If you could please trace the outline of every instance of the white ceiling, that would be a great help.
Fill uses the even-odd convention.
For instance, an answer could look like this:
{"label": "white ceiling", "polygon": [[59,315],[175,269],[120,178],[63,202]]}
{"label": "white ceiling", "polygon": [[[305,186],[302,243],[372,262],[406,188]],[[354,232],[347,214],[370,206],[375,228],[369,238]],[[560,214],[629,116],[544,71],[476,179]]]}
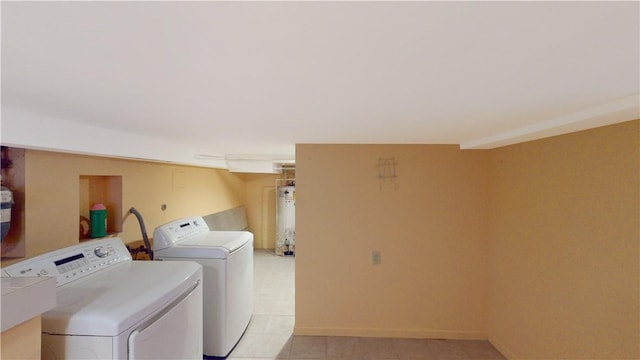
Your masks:
{"label": "white ceiling", "polygon": [[461,144],[461,148],[485,148],[638,118],[640,83],[640,2],[169,2],[1,2],[2,29],[2,143],[8,145],[169,161],[225,168],[231,158],[277,161],[294,159],[295,143],[418,143]]}

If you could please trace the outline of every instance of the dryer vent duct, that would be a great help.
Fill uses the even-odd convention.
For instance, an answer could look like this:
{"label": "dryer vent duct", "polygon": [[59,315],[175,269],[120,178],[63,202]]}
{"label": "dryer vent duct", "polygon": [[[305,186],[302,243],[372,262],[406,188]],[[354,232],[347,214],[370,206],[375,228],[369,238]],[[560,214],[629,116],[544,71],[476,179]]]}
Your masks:
{"label": "dryer vent duct", "polygon": [[131,207],[129,211],[131,213],[135,215],[140,225],[141,230],[143,238],[144,244],[148,252],[150,260],[154,260],[153,250],[152,250],[149,239],[148,238],[146,228],[141,214],[133,207]]}

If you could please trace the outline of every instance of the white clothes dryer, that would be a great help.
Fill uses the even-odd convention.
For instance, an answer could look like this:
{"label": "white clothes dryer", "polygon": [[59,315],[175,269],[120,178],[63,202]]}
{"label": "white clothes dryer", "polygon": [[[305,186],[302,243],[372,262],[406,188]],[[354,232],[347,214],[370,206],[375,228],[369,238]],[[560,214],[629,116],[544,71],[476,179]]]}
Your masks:
{"label": "white clothes dryer", "polygon": [[154,229],[153,244],[154,260],[180,260],[195,261],[203,265],[204,317],[204,355],[213,357],[226,357],[233,349],[244,333],[251,319],[253,311],[253,234],[247,231],[211,231],[202,217],[195,216],[174,221]]}
{"label": "white clothes dryer", "polygon": [[56,308],[42,314],[42,359],[131,359],[202,359],[203,354],[202,339],[202,266],[194,262],[164,263],[149,261],[133,261],[126,247],[118,237],[88,241],[28,259],[2,269],[4,276],[56,276]]}

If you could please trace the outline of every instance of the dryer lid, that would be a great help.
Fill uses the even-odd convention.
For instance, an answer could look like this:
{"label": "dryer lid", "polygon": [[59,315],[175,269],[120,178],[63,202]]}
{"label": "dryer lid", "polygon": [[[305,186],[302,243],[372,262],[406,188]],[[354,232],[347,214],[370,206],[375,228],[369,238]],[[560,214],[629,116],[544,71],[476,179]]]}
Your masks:
{"label": "dryer lid", "polygon": [[156,251],[155,254],[158,258],[169,258],[173,257],[188,258],[224,258],[248,244],[253,244],[253,233],[245,231],[210,231],[205,233],[192,236],[173,243],[171,247],[166,248]]}
{"label": "dryer lid", "polygon": [[42,315],[42,332],[51,334],[95,336],[116,336],[162,309],[191,288],[202,276],[201,265],[194,262],[129,261],[79,280],[59,287],[57,291],[57,306]]}

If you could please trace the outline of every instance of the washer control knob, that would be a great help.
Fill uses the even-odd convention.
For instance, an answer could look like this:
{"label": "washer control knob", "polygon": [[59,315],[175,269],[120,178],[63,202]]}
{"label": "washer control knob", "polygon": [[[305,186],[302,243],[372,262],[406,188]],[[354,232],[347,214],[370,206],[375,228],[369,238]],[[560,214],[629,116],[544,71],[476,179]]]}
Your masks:
{"label": "washer control knob", "polygon": [[94,254],[100,258],[103,258],[109,255],[109,251],[103,251],[103,247],[101,246],[99,246],[94,249]]}

